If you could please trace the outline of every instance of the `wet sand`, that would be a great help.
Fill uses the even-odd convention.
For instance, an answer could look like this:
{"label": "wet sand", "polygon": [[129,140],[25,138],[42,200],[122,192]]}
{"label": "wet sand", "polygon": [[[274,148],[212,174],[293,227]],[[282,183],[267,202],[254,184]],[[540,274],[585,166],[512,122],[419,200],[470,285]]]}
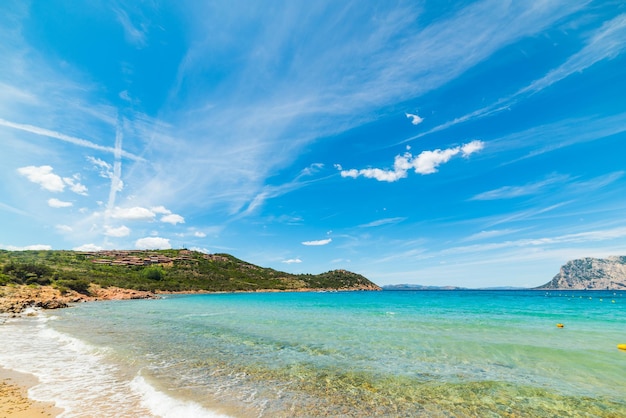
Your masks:
{"label": "wet sand", "polygon": [[28,389],[38,383],[37,377],[31,375],[19,373],[13,370],[5,369],[0,367],[0,418],[27,418],[56,417],[63,411],[50,403],[39,402],[28,398]]}

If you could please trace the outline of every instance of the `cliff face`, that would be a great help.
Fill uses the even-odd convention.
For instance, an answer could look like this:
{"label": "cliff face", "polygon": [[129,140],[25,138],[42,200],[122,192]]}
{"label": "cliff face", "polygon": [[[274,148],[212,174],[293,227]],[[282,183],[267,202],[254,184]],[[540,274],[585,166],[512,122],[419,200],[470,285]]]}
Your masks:
{"label": "cliff face", "polygon": [[569,289],[616,290],[626,290],[626,256],[617,256],[604,259],[588,258],[579,259],[570,261],[561,267],[560,272],[549,282],[537,289]]}

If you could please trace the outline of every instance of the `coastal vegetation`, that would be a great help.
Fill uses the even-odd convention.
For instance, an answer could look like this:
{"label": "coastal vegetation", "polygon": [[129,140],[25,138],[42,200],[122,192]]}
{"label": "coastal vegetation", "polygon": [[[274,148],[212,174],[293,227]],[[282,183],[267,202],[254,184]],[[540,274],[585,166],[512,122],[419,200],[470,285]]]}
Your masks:
{"label": "coastal vegetation", "polygon": [[208,254],[182,249],[166,250],[144,250],[84,252],[53,250],[33,251],[14,251],[0,250],[0,285],[16,284],[20,285],[51,286],[63,293],[69,290],[88,295],[92,284],[103,288],[112,287],[154,292],[217,291],[307,290],[320,289],[353,290],[381,290],[378,286],[361,275],[344,270],[335,270],[320,274],[292,274],[257,266],[238,259],[228,254]]}

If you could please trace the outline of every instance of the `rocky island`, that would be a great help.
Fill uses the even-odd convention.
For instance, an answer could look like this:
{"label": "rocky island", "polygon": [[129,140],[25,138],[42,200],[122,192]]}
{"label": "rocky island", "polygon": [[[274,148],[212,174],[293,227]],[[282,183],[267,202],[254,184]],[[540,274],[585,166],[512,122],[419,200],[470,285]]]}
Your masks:
{"label": "rocky island", "polygon": [[626,256],[613,256],[605,259],[589,258],[589,257],[570,261],[563,265],[557,275],[549,282],[536,289],[558,289],[581,290],[626,290]]}
{"label": "rocky island", "polygon": [[0,250],[0,312],[17,313],[29,307],[38,307],[48,309],[65,307],[71,303],[107,299],[134,299],[158,297],[157,293],[190,292],[278,291],[359,290],[381,290],[381,288],[361,275],[344,270],[335,270],[320,274],[292,274],[257,266],[238,259],[228,254],[208,254],[182,249],[169,250],[124,250],[89,252],[63,251],[12,251]]}

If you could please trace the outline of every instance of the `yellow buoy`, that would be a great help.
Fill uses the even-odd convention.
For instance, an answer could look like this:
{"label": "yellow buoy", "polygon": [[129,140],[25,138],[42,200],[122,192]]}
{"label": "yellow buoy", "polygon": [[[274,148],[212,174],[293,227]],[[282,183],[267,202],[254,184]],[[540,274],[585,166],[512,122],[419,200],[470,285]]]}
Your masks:
{"label": "yellow buoy", "polygon": [[626,344],[618,344],[617,347],[618,349],[626,351]]}
{"label": "yellow buoy", "polygon": [[560,323],[558,323],[555,325],[559,328],[564,328],[564,324]]}

